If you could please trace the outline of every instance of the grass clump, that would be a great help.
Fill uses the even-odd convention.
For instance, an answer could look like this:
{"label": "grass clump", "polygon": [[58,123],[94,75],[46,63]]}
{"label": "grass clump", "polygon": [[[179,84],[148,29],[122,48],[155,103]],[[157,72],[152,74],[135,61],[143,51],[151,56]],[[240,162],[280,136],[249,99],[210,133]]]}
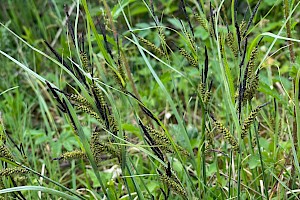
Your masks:
{"label": "grass clump", "polygon": [[[283,13],[281,4],[247,1],[248,10],[243,10],[246,4],[238,1],[214,1],[210,3],[199,1],[162,2],[158,4],[154,1],[120,1],[116,4],[109,1],[94,2],[78,1],[66,6],[59,0],[44,3],[31,1],[22,4],[4,3],[2,17],[15,23],[1,24],[0,37],[5,39],[5,48],[0,49],[8,79],[7,83],[1,83],[0,120],[1,197],[21,199],[231,199],[297,199],[299,186],[298,125],[299,108],[298,104],[299,78],[296,57],[298,39],[291,34],[297,31],[294,16],[298,16],[300,3],[283,1],[285,8]],[[32,7],[32,14],[13,11],[20,9],[23,4]],[[37,8],[38,4],[49,6],[45,14]],[[29,21],[37,23],[28,28]],[[23,70],[14,70],[18,65]],[[15,74],[22,74],[16,80]]]}

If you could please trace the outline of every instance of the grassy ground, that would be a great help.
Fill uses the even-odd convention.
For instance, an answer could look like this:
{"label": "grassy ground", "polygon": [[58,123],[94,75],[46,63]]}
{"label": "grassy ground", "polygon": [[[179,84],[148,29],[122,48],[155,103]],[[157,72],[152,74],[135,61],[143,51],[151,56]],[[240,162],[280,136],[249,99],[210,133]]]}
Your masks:
{"label": "grassy ground", "polygon": [[300,76],[298,57],[300,3],[294,0],[234,1],[166,1],[103,1],[98,2],[53,0],[49,1],[32,0],[26,1],[10,0],[0,4],[0,53],[1,65],[0,98],[1,168],[0,172],[1,182],[0,198],[5,199],[299,199],[300,177],[299,157],[300,135],[299,83]]}

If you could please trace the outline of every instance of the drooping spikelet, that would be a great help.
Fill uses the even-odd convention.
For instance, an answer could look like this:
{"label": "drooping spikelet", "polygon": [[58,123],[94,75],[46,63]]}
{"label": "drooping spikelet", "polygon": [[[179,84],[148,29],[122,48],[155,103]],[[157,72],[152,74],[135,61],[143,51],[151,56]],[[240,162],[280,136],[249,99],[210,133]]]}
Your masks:
{"label": "drooping spikelet", "polygon": [[83,105],[90,107],[92,107],[85,97],[82,96],[78,94],[66,94],[67,98],[70,100]]}
{"label": "drooping spikelet", "polygon": [[211,92],[209,90],[205,90],[204,85],[201,81],[198,85],[198,92],[201,96],[200,97],[205,105],[206,104],[210,101],[211,96]]}
{"label": "drooping spikelet", "polygon": [[246,84],[246,88],[244,92],[244,95],[243,102],[244,104],[247,100],[250,101],[254,96],[257,91],[257,89],[259,85],[259,70],[257,73],[252,75],[251,77],[247,78]]}
{"label": "drooping spikelet", "polygon": [[94,84],[93,86],[92,84],[92,88],[95,92],[95,94],[99,101],[101,109],[101,113],[107,113],[107,107],[103,92],[102,91],[99,87],[96,87],[98,86]]}
{"label": "drooping spikelet", "polygon": [[[167,137],[163,132],[159,131],[148,126],[145,126],[149,134],[153,141],[154,141],[155,145],[159,146],[160,149],[165,153],[174,153],[174,151],[172,147],[172,145],[170,141]],[[186,155],[190,155],[189,154],[185,149],[178,145],[176,145],[176,147],[182,154],[188,156]]]}
{"label": "drooping spikelet", "polygon": [[110,130],[114,135],[117,135],[118,130],[119,132],[118,125],[116,123],[115,119],[113,115],[109,115],[108,118]]}
{"label": "drooping spikelet", "polygon": [[98,121],[101,123],[103,123],[103,121],[100,116],[89,107],[82,105],[75,105],[75,109],[76,107],[77,109],[86,113],[93,117]]}
{"label": "drooping spikelet", "polygon": [[213,131],[212,130],[208,131],[208,133],[206,135],[206,139],[205,150],[208,150],[211,145],[212,147],[213,141]]}
{"label": "drooping spikelet", "polygon": [[229,47],[233,53],[235,57],[238,57],[238,48],[234,40],[233,33],[229,32],[226,36],[226,41]]}
{"label": "drooping spikelet", "polygon": [[252,77],[253,75],[254,70],[256,62],[258,52],[258,48],[256,47],[251,51],[249,60],[248,65],[249,65],[248,68],[248,77]]}
{"label": "drooping spikelet", "polygon": [[261,105],[255,108],[255,109],[251,111],[249,115],[244,121],[242,127],[242,132],[241,137],[242,139],[246,136],[251,125],[254,121],[260,110],[266,105],[267,105],[267,103],[262,105]]}
{"label": "drooping spikelet", "polygon": [[161,171],[157,170],[159,173],[160,180],[172,191],[175,193],[184,197],[186,197],[187,193],[185,189],[184,189],[182,185],[173,178],[167,175],[168,174],[163,174]]}
{"label": "drooping spikelet", "polygon": [[83,69],[88,71],[90,74],[91,71],[89,61],[87,55],[84,51],[80,51],[80,57],[83,67]]}
{"label": "drooping spikelet", "polygon": [[7,147],[3,144],[0,146],[0,157],[6,158],[7,159],[11,161],[14,161],[13,157],[11,153]]}
{"label": "drooping spikelet", "polygon": [[96,131],[92,133],[92,134],[90,142],[91,150],[95,160],[96,163],[99,167],[99,165],[101,161],[101,157],[102,153],[108,153],[112,155],[112,157],[117,157],[119,160],[120,162],[120,158],[121,158],[119,149],[115,147],[109,142],[100,142],[100,138],[99,137],[101,133],[101,131]]}
{"label": "drooping spikelet", "polygon": [[141,42],[146,46],[148,47],[156,53],[162,56],[166,56],[165,55],[164,51],[160,48],[156,46],[154,45],[156,44],[154,44],[148,40],[143,38],[139,36],[136,37],[139,39],[140,43]]}
{"label": "drooping spikelet", "polygon": [[187,52],[184,48],[180,48],[179,50],[180,54],[186,58],[189,63],[190,64],[194,67],[198,68],[198,60],[196,59]]}
{"label": "drooping spikelet", "polygon": [[104,120],[107,129],[108,127],[109,129],[109,123],[108,116],[109,110],[105,100],[104,95],[101,89],[95,84],[93,84],[92,87],[92,92],[96,101],[95,102],[102,119]]}
{"label": "drooping spikelet", "polygon": [[164,33],[163,27],[158,27],[158,33],[161,40],[161,42],[165,44],[166,42],[166,37]]}
{"label": "drooping spikelet", "polygon": [[85,152],[84,152],[80,150],[73,150],[75,151],[67,152],[63,153],[59,158],[55,158],[54,160],[69,160],[82,159],[86,158],[86,156]]}
{"label": "drooping spikelet", "polygon": [[202,15],[199,14],[195,12],[194,13],[195,18],[206,31],[209,32],[208,27],[208,22],[206,18]]}
{"label": "drooping spikelet", "polygon": [[111,67],[110,68],[111,72],[113,73],[113,77],[121,90],[124,91],[126,91],[126,81],[125,74],[121,66],[119,64],[117,68]]}
{"label": "drooping spikelet", "polygon": [[236,139],[235,138],[230,132],[224,125],[217,121],[214,121],[214,125],[218,133],[222,134],[223,135],[225,139],[227,139],[229,143],[235,151],[238,151],[239,149],[239,147]]}
{"label": "drooping spikelet", "polygon": [[186,36],[193,50],[196,51],[196,45],[195,40],[189,32],[185,31],[184,32],[184,33]]}
{"label": "drooping spikelet", "polygon": [[118,81],[120,86],[121,84],[121,88],[124,89],[126,88],[126,82],[127,78],[125,74],[125,72],[123,68],[123,64],[124,62],[122,60],[122,56],[119,56],[119,58],[117,70],[120,75],[120,77],[118,77]]}
{"label": "drooping spikelet", "polygon": [[99,144],[98,145],[99,141],[99,137],[101,133],[102,132],[94,131],[91,136],[90,143],[90,145],[91,151],[94,157],[95,161],[98,167],[101,161],[101,153],[100,148],[101,148]]}
{"label": "drooping spikelet", "polygon": [[240,36],[242,39],[244,36],[244,34],[246,29],[246,25],[247,25],[245,20],[242,20],[242,21],[239,26]]}
{"label": "drooping spikelet", "polygon": [[22,174],[28,173],[28,170],[22,167],[15,167],[11,168],[7,168],[0,170],[0,177],[11,176],[11,175]]}
{"label": "drooping spikelet", "polygon": [[214,25],[210,20],[209,25],[209,32],[211,37],[214,38]]}

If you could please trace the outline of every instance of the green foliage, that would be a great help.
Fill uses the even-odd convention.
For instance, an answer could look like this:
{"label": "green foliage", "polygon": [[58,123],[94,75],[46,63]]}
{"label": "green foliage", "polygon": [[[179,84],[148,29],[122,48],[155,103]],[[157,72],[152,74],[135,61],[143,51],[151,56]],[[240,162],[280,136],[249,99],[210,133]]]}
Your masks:
{"label": "green foliage", "polygon": [[[132,0],[91,2],[86,0],[65,2],[61,0],[41,1],[21,1],[11,0],[1,4],[0,23],[0,57],[2,66],[0,87],[1,193],[3,198],[34,199],[194,199],[297,199],[300,173],[298,163],[300,142],[300,113],[298,97],[300,73],[297,54],[299,39],[296,33],[300,31],[296,17],[300,14],[298,1],[247,1],[212,1],[211,5],[204,1],[140,1]],[[289,9],[291,27],[285,26],[288,21],[283,11],[283,6]],[[296,53],[296,63],[292,62],[292,50]],[[64,10],[70,13],[66,22]],[[50,44],[51,50],[44,44],[44,40]]]}

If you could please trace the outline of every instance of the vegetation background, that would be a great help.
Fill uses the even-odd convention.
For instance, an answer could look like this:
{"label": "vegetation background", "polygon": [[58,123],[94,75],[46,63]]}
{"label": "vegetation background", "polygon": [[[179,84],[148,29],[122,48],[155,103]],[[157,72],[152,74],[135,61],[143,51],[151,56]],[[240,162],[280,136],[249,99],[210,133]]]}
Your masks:
{"label": "vegetation background", "polygon": [[0,1],[0,135],[1,183],[0,198],[5,199],[299,199],[300,187],[299,151],[300,147],[299,70],[299,2],[294,0],[247,0],[243,1],[199,0],[154,1],[150,0],[101,0],[97,1],[31,0],[24,1],[12,0]]}

